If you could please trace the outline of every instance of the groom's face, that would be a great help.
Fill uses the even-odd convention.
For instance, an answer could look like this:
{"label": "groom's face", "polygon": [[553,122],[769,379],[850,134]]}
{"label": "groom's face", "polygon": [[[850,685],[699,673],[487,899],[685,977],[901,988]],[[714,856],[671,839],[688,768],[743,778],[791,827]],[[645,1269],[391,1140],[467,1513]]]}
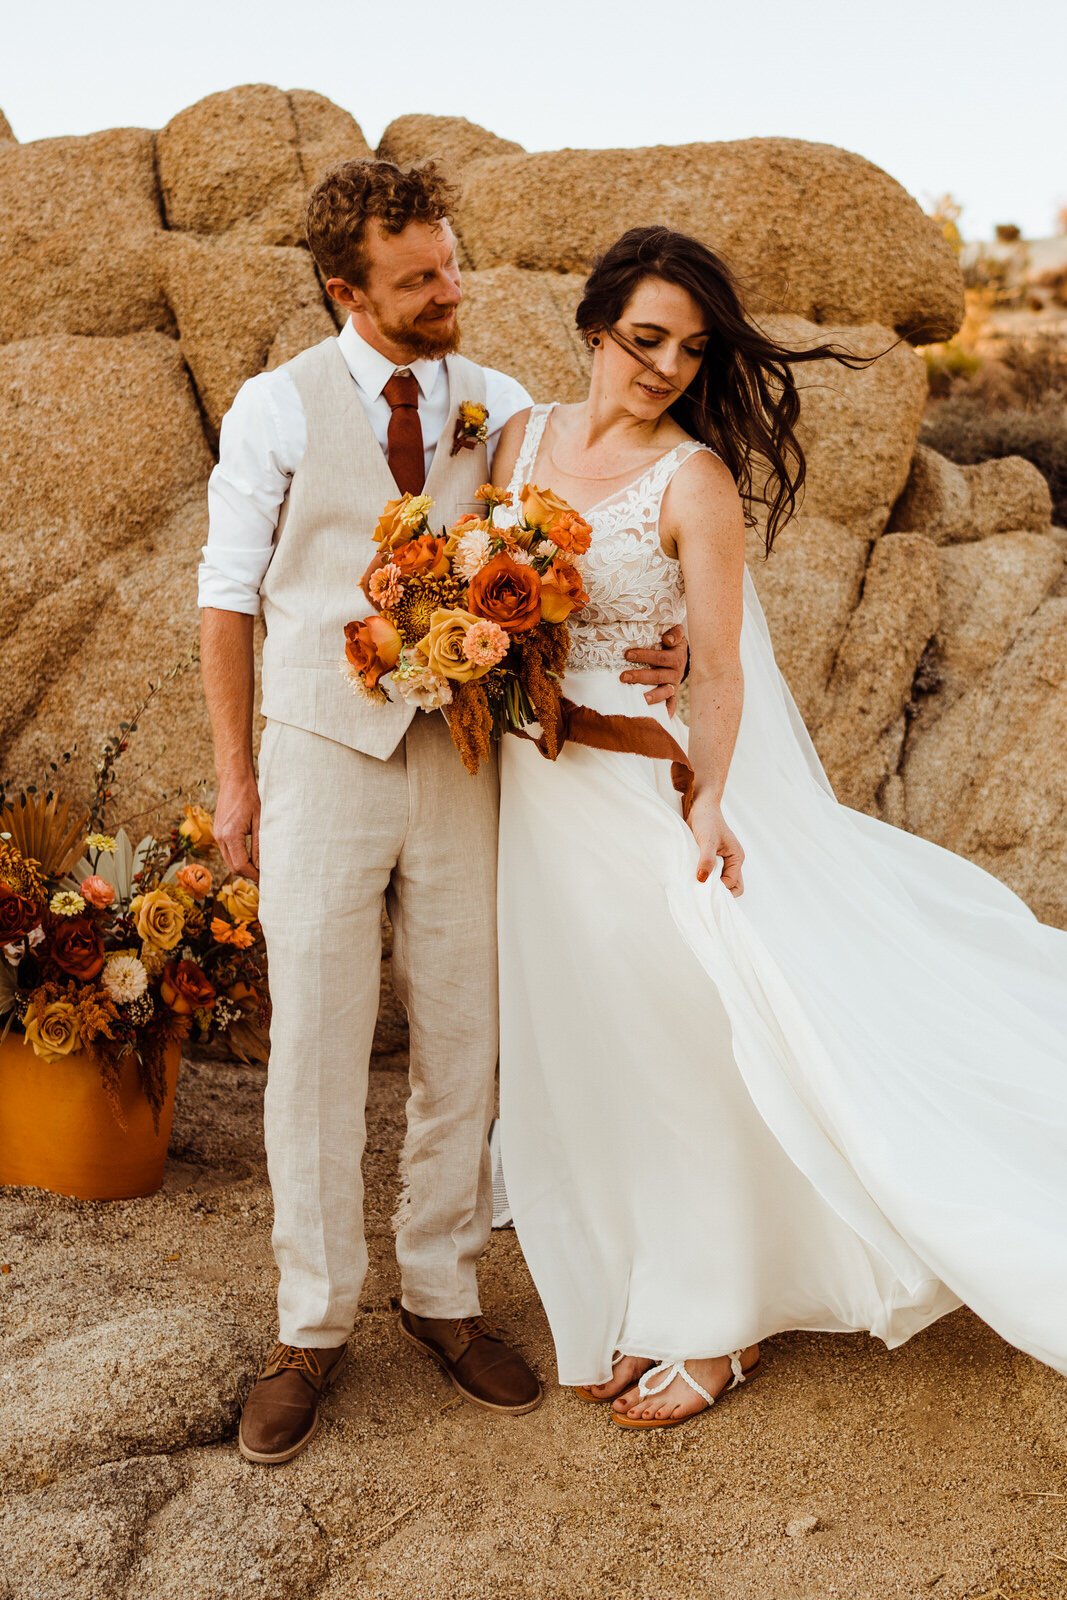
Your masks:
{"label": "groom's face", "polygon": [[363,288],[353,291],[353,314],[359,332],[361,319],[366,318],[380,337],[407,359],[438,358],[458,348],[460,331],[457,311],[462,297],[460,274],[456,259],[456,240],[446,219],[434,224],[412,221],[399,233],[389,233],[373,218],[367,228],[364,245],[367,267]]}

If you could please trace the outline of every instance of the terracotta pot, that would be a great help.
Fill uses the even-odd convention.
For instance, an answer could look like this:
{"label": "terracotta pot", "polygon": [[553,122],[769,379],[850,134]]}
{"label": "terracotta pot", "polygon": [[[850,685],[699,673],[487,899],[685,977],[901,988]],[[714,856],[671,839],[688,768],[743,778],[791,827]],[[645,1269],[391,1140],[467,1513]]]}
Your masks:
{"label": "terracotta pot", "polygon": [[166,1095],[156,1133],[150,1107],[141,1090],[135,1060],[123,1064],[119,1098],[127,1127],[120,1127],[102,1088],[99,1067],[82,1051],[51,1063],[39,1059],[20,1033],[11,1032],[0,1045],[0,1184],[33,1186],[81,1199],[119,1199],[149,1195],[160,1188],[166,1160],[181,1053],[180,1041],[170,1045],[166,1055]]}

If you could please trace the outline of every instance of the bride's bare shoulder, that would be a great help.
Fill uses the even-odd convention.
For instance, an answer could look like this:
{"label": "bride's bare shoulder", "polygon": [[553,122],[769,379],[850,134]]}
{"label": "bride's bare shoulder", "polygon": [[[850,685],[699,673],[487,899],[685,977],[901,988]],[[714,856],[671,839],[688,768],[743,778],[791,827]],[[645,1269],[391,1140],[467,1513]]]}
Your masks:
{"label": "bride's bare shoulder", "polygon": [[733,475],[723,459],[708,447],[694,450],[683,460],[675,473],[670,486],[671,497],[678,502],[691,501],[695,497],[711,494],[717,499],[736,500],[740,503]]}
{"label": "bride's bare shoulder", "polygon": [[744,541],[744,512],[733,476],[723,460],[708,449],[695,450],[681,463],[668,486],[662,505],[660,523],[661,541],[667,554],[677,559],[686,534],[696,534],[702,542],[710,534],[730,545]]}

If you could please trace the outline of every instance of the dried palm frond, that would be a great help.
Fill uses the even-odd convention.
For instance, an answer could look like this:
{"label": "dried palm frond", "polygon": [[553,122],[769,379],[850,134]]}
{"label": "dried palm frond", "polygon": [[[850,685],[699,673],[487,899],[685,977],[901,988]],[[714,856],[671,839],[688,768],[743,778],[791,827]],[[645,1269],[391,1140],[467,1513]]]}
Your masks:
{"label": "dried palm frond", "polygon": [[9,833],[16,848],[26,861],[35,862],[47,878],[61,878],[70,870],[82,852],[88,815],[83,809],[71,820],[71,803],[54,797],[47,800],[39,796],[24,795],[0,811],[0,833]]}

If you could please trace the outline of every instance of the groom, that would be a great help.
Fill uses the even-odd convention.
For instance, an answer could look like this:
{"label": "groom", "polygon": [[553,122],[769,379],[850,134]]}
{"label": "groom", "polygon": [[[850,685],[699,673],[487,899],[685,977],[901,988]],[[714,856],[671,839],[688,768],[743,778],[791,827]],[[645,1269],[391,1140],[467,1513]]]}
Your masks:
{"label": "groom", "polygon": [[[200,571],[203,676],[220,780],[214,832],[229,869],[258,877],[273,1006],[264,1135],[275,1208],[273,1244],[280,1275],[278,1338],[243,1409],[238,1443],[247,1460],[272,1464],[295,1457],[317,1429],[319,1396],[342,1364],[367,1268],[361,1171],[369,1061],[378,1005],[382,900],[394,929],[393,973],[410,1022],[410,1093],[396,1246],[402,1285],[400,1330],[444,1369],[462,1395],[492,1412],[532,1411],[543,1395],[537,1376],[481,1316],[475,1267],[490,1233],[492,1203],[488,1145],[497,1045],[495,882],[498,787],[494,762],[472,777],[463,769],[443,717],[358,699],[340,676],[344,623],[369,612],[359,581],[375,550],[371,534],[384,503],[404,491],[433,496],[433,521],[449,525],[477,498],[503,424],[531,401],[517,381],[458,356],[461,286],[449,216],[456,194],[432,165],[405,172],[384,161],[351,161],[326,176],[309,199],[307,239],[331,297],[350,314],[342,332],[243,385],[221,427],[219,462],[209,486],[210,531]],[[641,668],[623,677],[651,685],[650,701],[674,698],[687,651],[675,629],[659,651],[631,651]],[[257,784],[252,752],[254,620],[261,609],[268,629],[262,665],[264,731]],[[463,401],[486,407],[488,441],[461,448],[456,423]]]}

